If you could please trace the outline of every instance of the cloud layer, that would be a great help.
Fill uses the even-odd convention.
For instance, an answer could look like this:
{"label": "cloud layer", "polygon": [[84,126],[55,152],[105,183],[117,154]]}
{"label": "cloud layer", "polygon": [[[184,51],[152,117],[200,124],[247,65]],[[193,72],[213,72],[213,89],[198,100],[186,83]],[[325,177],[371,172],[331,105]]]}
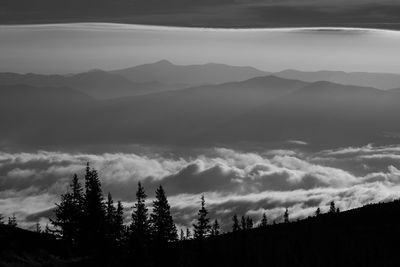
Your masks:
{"label": "cloud layer", "polygon": [[39,151],[35,153],[12,153],[0,152],[0,212],[7,216],[15,212],[22,226],[29,227],[37,221],[45,222],[61,193],[65,192],[72,175],[76,172],[82,179],[85,164],[88,160],[99,172],[103,187],[104,193],[111,192],[116,200],[122,200],[127,208],[127,218],[130,214],[138,180],[142,181],[149,196],[148,200],[150,205],[157,185],[162,184],[168,194],[175,220],[180,227],[190,226],[194,219],[199,205],[199,196],[204,193],[211,218],[220,218],[225,229],[229,230],[231,217],[234,213],[251,216],[257,221],[265,211],[271,220],[280,221],[285,208],[289,208],[291,218],[300,218],[312,214],[319,205],[324,211],[333,199],[342,210],[357,207],[367,203],[390,200],[399,196],[400,170],[400,146],[375,147],[371,145],[361,147],[353,147],[309,153],[299,150],[271,150],[263,152],[243,152],[225,148],[216,148],[195,152],[191,155],[180,156],[170,153],[115,153],[93,154]]}

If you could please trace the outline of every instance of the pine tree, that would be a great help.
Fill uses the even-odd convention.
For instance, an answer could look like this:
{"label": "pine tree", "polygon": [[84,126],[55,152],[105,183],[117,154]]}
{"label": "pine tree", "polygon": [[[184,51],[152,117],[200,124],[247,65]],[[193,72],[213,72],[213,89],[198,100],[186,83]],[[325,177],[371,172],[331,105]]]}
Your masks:
{"label": "pine tree", "polygon": [[105,230],[107,239],[111,242],[112,242],[116,241],[117,237],[117,232],[115,219],[116,217],[116,209],[114,205],[111,193],[108,193],[106,204],[106,209],[105,226]]}
{"label": "pine tree", "polygon": [[186,240],[190,240],[192,237],[191,230],[188,228],[186,228]]}
{"label": "pine tree", "polygon": [[184,241],[186,238],[185,239],[185,234],[183,230],[184,229],[180,229],[180,239],[179,237],[180,241]]}
{"label": "pine tree", "polygon": [[8,225],[15,228],[16,226],[17,228],[18,222],[17,224],[17,220],[14,213],[11,217],[8,217]]}
{"label": "pine tree", "polygon": [[121,201],[118,201],[117,203],[117,207],[114,220],[115,225],[116,239],[118,242],[122,242],[124,238],[125,227],[124,224],[124,209]]}
{"label": "pine tree", "polygon": [[246,229],[252,229],[253,227],[253,222],[252,218],[251,218],[248,216],[247,215],[246,222]]}
{"label": "pine tree", "polygon": [[246,220],[245,216],[242,216],[241,219],[241,228],[242,230],[246,230],[247,228]]}
{"label": "pine tree", "polygon": [[177,240],[177,230],[172,217],[170,213],[170,206],[167,199],[165,192],[161,185],[156,191],[156,199],[153,203],[153,209],[152,213],[150,217],[152,237],[156,242],[163,243],[175,241]]}
{"label": "pine tree", "polygon": [[1,213],[0,216],[0,225],[4,225],[4,217]]}
{"label": "pine tree", "polygon": [[288,209],[286,209],[284,215],[284,223],[289,223],[289,213]]}
{"label": "pine tree", "polygon": [[318,207],[315,212],[315,216],[317,217],[321,215],[321,211],[319,207]]}
{"label": "pine tree", "polygon": [[340,213],[340,209],[338,208],[336,208],[336,213]]}
{"label": "pine tree", "polygon": [[218,236],[220,233],[220,226],[217,219],[215,219],[211,229],[211,236]]}
{"label": "pine tree", "polygon": [[197,223],[193,225],[194,229],[194,238],[197,239],[203,239],[208,236],[209,232],[210,232],[211,226],[209,220],[208,216],[207,218],[208,212],[205,207],[205,202],[204,195],[202,195],[201,198],[201,208],[198,212],[198,216]]}
{"label": "pine tree", "polygon": [[87,242],[95,248],[100,245],[105,236],[105,220],[106,215],[104,201],[101,188],[101,184],[96,170],[90,168],[89,164],[88,162],[86,167],[85,182],[85,190],[83,210],[84,210],[84,231]]}
{"label": "pine tree", "polygon": [[330,204],[329,214],[330,212],[330,214],[334,214],[336,211],[335,204],[333,200]]}
{"label": "pine tree", "polygon": [[150,235],[150,226],[147,212],[148,212],[145,202],[147,196],[140,182],[139,181],[138,188],[136,194],[136,202],[133,209],[132,218],[132,222],[130,227],[131,233],[131,239],[135,244],[136,247],[142,247],[148,239]]}
{"label": "pine tree", "polygon": [[41,226],[39,222],[36,222],[35,227],[35,232],[40,233],[42,232]]}
{"label": "pine tree", "polygon": [[262,218],[261,222],[260,227],[265,228],[267,227],[268,223],[267,217],[265,213],[264,212]]}
{"label": "pine tree", "polygon": [[235,232],[239,231],[240,229],[239,221],[237,216],[235,213],[232,219],[233,221],[232,231]]}

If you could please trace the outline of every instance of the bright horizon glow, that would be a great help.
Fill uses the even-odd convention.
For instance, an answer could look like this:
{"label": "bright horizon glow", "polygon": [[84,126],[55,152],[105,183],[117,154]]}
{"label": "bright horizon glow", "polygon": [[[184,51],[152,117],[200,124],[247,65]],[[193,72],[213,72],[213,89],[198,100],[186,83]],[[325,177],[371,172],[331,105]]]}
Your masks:
{"label": "bright horizon glow", "polygon": [[0,71],[4,72],[65,74],[98,69],[110,70],[134,66],[166,59],[179,65],[218,63],[240,66],[251,66],[267,71],[274,72],[289,69],[296,69],[306,71],[331,70],[350,72],[367,72],[400,73],[400,54],[397,49],[400,45],[400,31],[373,29],[333,27],[289,28],[254,28],[242,29],[173,27],[130,24],[104,23],[69,23],[63,24],[8,25],[0,26]]}

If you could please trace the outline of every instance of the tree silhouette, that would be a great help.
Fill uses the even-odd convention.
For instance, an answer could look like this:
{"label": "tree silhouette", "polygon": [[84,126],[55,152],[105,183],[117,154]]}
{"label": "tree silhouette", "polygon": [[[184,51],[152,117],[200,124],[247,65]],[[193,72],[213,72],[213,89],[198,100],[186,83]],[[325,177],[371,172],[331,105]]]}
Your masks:
{"label": "tree silhouette", "polygon": [[191,230],[188,228],[186,228],[186,240],[190,240],[192,237]]}
{"label": "tree silhouette", "polygon": [[124,238],[124,232],[125,228],[124,223],[124,209],[121,201],[118,201],[117,203],[117,207],[114,220],[115,228],[115,237],[117,241],[118,242],[122,242]]}
{"label": "tree silhouette", "polygon": [[180,241],[184,241],[186,239],[185,234],[186,233],[182,230],[184,229],[180,229],[180,238],[179,236]]}
{"label": "tree silhouette", "polygon": [[104,201],[101,188],[101,184],[96,170],[90,168],[89,163],[87,163],[85,177],[85,190],[83,210],[84,210],[84,225],[85,241],[93,247],[99,246],[105,236],[105,231],[104,231],[106,216]]}
{"label": "tree silhouette", "polygon": [[150,225],[148,216],[147,212],[148,212],[145,202],[147,196],[140,182],[139,181],[138,188],[136,194],[136,202],[133,208],[132,218],[132,222],[130,227],[131,233],[131,240],[134,244],[136,248],[141,248],[146,245],[147,242],[150,235]]}
{"label": "tree silhouette", "polygon": [[241,219],[241,228],[242,230],[246,230],[247,228],[246,220],[245,216],[242,216]]}
{"label": "tree silhouette", "polygon": [[208,236],[209,232],[210,232],[211,226],[209,220],[208,216],[207,218],[208,212],[205,207],[205,202],[204,195],[202,195],[201,198],[201,207],[198,213],[197,223],[193,224],[194,230],[194,238],[197,239],[202,239]]}
{"label": "tree silhouette", "polygon": [[56,227],[56,233],[60,235],[62,239],[66,241],[71,245],[75,244],[77,240],[76,231],[76,223],[74,220],[75,216],[74,215],[75,208],[73,198],[71,193],[69,191],[61,196],[61,202],[58,204],[56,204],[55,215],[55,219],[50,219],[51,223]]}
{"label": "tree silhouette", "polygon": [[286,209],[284,215],[284,223],[289,223],[289,212],[287,208]]}
{"label": "tree silhouette", "polygon": [[220,226],[217,219],[215,219],[211,229],[211,236],[218,236],[220,233]]}
{"label": "tree silhouette", "polygon": [[263,213],[263,214],[260,226],[262,228],[266,228],[268,224],[268,222],[267,217],[265,213]]}
{"label": "tree silhouette", "polygon": [[321,215],[321,211],[319,207],[318,207],[315,212],[315,216],[317,217]]}
{"label": "tree silhouette", "polygon": [[338,208],[336,208],[336,213],[340,213],[340,209]]}
{"label": "tree silhouette", "polygon": [[253,220],[253,219],[248,216],[246,219],[246,229],[252,229],[254,225]]}
{"label": "tree silhouette", "polygon": [[336,211],[335,204],[333,200],[330,204],[330,206],[329,213],[334,214]]}
{"label": "tree silhouette", "polygon": [[35,227],[35,232],[40,233],[42,232],[41,226],[39,222],[36,222]]}
{"label": "tree silhouette", "polygon": [[8,217],[8,225],[15,228],[16,226],[17,228],[18,222],[17,224],[17,220],[14,213],[11,217]]}
{"label": "tree silhouette", "polygon": [[232,219],[233,220],[232,231],[235,232],[236,232],[240,230],[240,227],[238,218],[236,214],[235,213]]}
{"label": "tree silhouette", "polygon": [[1,213],[0,216],[0,225],[4,225],[4,217]]}
{"label": "tree silhouette", "polygon": [[151,229],[152,236],[155,241],[159,243],[163,243],[175,241],[177,240],[177,230],[170,212],[170,206],[167,199],[165,192],[161,185],[160,185],[156,191],[156,199],[153,203],[153,209],[152,213],[150,217]]}
{"label": "tree silhouette", "polygon": [[111,193],[108,193],[106,204],[106,209],[105,228],[106,236],[108,241],[110,242],[114,242],[118,239],[117,238],[116,219],[117,211],[114,205]]}

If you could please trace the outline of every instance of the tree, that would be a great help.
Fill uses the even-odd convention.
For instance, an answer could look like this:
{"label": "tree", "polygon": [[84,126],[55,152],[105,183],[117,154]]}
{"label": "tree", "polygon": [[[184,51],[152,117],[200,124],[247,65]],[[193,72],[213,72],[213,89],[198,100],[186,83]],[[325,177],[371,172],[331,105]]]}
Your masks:
{"label": "tree", "polygon": [[108,193],[106,205],[106,211],[105,224],[106,236],[109,241],[116,241],[117,237],[116,221],[116,213],[117,211],[114,205],[111,193]]}
{"label": "tree", "polygon": [[241,228],[242,230],[246,230],[247,228],[246,220],[245,216],[242,216],[241,219]]}
{"label": "tree", "polygon": [[152,213],[150,217],[151,229],[152,236],[155,241],[159,243],[163,243],[172,242],[177,240],[177,230],[170,212],[170,206],[167,199],[165,192],[161,185],[160,185],[156,191],[156,199],[153,203],[153,209]]}
{"label": "tree", "polygon": [[330,212],[330,214],[334,214],[336,211],[335,204],[333,200],[330,204],[329,214]]}
{"label": "tree", "polygon": [[183,230],[184,229],[180,229],[180,239],[179,237],[180,241],[184,241],[186,239],[185,234]]}
{"label": "tree", "polygon": [[41,226],[39,222],[36,222],[35,227],[35,232],[40,233],[42,232]]}
{"label": "tree", "polygon": [[118,242],[122,242],[124,238],[124,232],[125,228],[124,223],[124,208],[121,201],[118,201],[117,203],[117,207],[115,215],[114,224],[115,222],[116,239]]}
{"label": "tree", "polygon": [[0,225],[4,225],[4,217],[1,213],[0,216]]}
{"label": "tree", "polygon": [[211,229],[211,236],[218,236],[220,233],[220,226],[217,219],[215,219]]}
{"label": "tree", "polygon": [[78,178],[75,173],[69,186],[69,190],[65,194],[61,195],[61,202],[58,204],[56,204],[55,215],[55,219],[50,219],[51,223],[57,228],[56,231],[61,236],[63,240],[67,241],[70,245],[74,245],[80,242],[82,238],[83,228],[83,219],[82,221],[83,213],[83,204],[84,200],[81,186]]}
{"label": "tree", "polygon": [[142,247],[148,239],[150,235],[150,227],[149,220],[147,212],[148,212],[145,202],[147,196],[140,182],[139,181],[138,188],[136,194],[136,202],[133,208],[132,218],[132,222],[130,227],[131,233],[131,239],[133,240],[137,247]]}
{"label": "tree", "polygon": [[336,208],[336,213],[340,213],[340,209],[338,208]]}
{"label": "tree", "polygon": [[315,216],[317,217],[321,215],[321,211],[319,207],[318,207],[315,212]]}
{"label": "tree", "polygon": [[191,230],[188,228],[186,228],[186,240],[190,240],[192,237]]}
{"label": "tree", "polygon": [[233,221],[232,231],[235,232],[239,231],[240,229],[239,221],[237,216],[235,213],[232,219]]}
{"label": "tree", "polygon": [[254,225],[253,222],[252,217],[251,219],[248,215],[246,219],[246,229],[252,229]]}
{"label": "tree", "polygon": [[85,190],[83,210],[84,212],[84,226],[85,238],[86,242],[95,246],[99,246],[104,238],[105,236],[105,219],[106,215],[104,201],[102,193],[100,179],[99,179],[97,171],[89,166],[88,162],[86,167],[85,182]]}
{"label": "tree", "polygon": [[8,217],[8,225],[15,228],[16,226],[17,228],[18,222],[17,224],[17,220],[14,213],[11,217]]}
{"label": "tree", "polygon": [[198,216],[197,223],[193,225],[194,229],[194,238],[197,239],[202,239],[208,236],[209,232],[210,232],[211,226],[209,220],[208,216],[207,218],[208,212],[205,207],[205,202],[204,195],[202,195],[201,198],[201,207],[199,211],[198,212]]}
{"label": "tree", "polygon": [[286,209],[284,215],[284,223],[289,223],[289,212],[287,208]]}
{"label": "tree", "polygon": [[265,213],[263,213],[262,219],[260,225],[261,228],[266,228],[268,224],[268,222],[267,217]]}

